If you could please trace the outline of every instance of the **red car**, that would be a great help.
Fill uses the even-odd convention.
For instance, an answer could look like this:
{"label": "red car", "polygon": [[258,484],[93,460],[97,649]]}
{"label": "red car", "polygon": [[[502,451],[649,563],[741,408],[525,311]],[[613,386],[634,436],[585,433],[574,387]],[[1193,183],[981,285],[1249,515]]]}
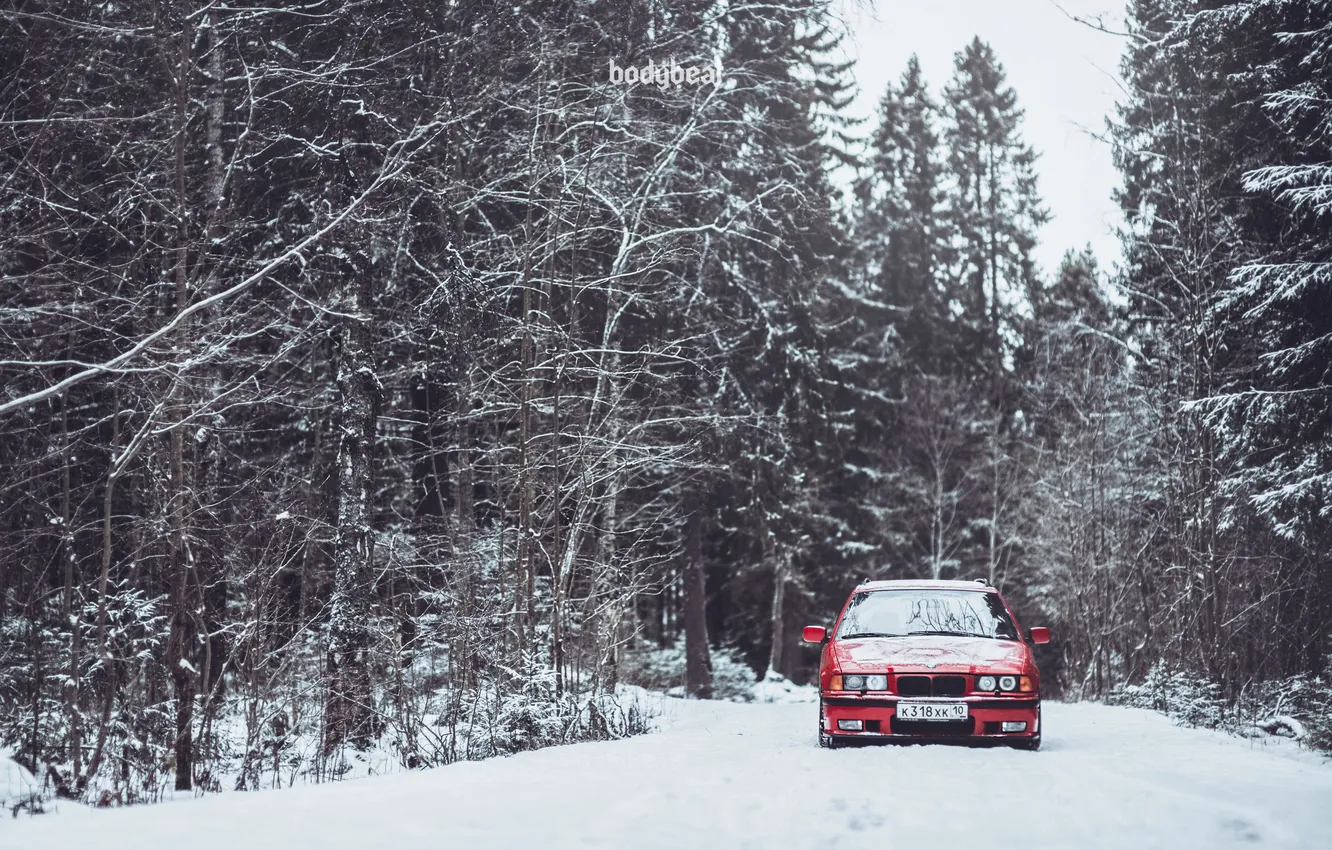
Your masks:
{"label": "red car", "polygon": [[846,602],[830,634],[823,626],[805,627],[804,641],[821,644],[819,744],[830,748],[856,740],[955,741],[996,742],[1033,750],[1041,745],[1040,677],[1028,643],[1047,643],[1050,630],[1036,626],[1025,641],[1018,621],[998,591],[981,581],[874,581],[859,585]]}

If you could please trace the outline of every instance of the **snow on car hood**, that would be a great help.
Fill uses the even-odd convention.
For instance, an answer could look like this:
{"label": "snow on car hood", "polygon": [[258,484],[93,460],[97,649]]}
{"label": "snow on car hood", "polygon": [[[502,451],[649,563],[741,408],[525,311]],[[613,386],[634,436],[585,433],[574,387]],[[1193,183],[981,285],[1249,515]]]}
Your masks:
{"label": "snow on car hood", "polygon": [[1029,648],[1021,642],[994,639],[942,636],[917,636],[896,638],[866,638],[834,641],[832,651],[838,669],[847,672],[882,672],[886,666],[896,672],[916,671],[925,672],[1023,672],[1029,660]]}

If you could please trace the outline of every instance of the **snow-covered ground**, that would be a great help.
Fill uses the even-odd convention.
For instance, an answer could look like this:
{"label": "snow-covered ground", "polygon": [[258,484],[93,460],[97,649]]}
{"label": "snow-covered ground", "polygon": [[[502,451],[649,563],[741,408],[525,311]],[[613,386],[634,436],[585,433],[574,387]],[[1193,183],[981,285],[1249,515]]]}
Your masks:
{"label": "snow-covered ground", "polygon": [[0,847],[37,850],[179,850],[298,850],[417,850],[421,848],[828,848],[1173,848],[1332,848],[1332,764],[1285,741],[1263,744],[1173,725],[1163,716],[1136,709],[1046,703],[1042,752],[938,746],[878,747],[825,751],[815,746],[815,706],[796,703],[743,704],[665,700],[662,733],[622,741],[558,747],[511,757],[326,785],[175,801],[156,805],[98,812],[63,803],[56,814],[0,820]]}

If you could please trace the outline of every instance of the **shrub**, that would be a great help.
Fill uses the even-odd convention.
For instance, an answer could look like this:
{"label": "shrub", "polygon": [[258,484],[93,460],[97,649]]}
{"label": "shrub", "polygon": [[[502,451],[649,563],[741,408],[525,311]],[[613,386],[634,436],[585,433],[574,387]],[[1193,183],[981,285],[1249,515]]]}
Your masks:
{"label": "shrub", "polygon": [[[649,690],[682,694],[685,686],[685,640],[681,638],[667,648],[637,647],[626,652],[621,665],[621,677],[626,682]],[[741,702],[753,701],[756,677],[753,671],[733,647],[715,647],[711,650],[713,699]]]}
{"label": "shrub", "polygon": [[1181,725],[1222,730],[1243,735],[1274,734],[1297,738],[1309,748],[1332,752],[1332,674],[1315,677],[1304,675],[1253,683],[1245,687],[1234,701],[1225,700],[1217,684],[1198,674],[1158,662],[1140,685],[1118,685],[1105,699],[1108,703],[1156,710],[1165,714]]}

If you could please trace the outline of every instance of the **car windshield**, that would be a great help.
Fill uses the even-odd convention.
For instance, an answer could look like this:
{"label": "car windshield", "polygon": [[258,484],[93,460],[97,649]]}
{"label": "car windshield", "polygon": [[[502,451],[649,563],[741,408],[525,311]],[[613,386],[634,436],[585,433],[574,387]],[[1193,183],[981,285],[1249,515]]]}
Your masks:
{"label": "car windshield", "polygon": [[1017,631],[998,595],[994,593],[963,590],[929,589],[922,588],[863,592],[855,594],[849,604],[836,635],[838,639],[861,637],[902,637],[912,635],[953,635],[1018,640]]}

